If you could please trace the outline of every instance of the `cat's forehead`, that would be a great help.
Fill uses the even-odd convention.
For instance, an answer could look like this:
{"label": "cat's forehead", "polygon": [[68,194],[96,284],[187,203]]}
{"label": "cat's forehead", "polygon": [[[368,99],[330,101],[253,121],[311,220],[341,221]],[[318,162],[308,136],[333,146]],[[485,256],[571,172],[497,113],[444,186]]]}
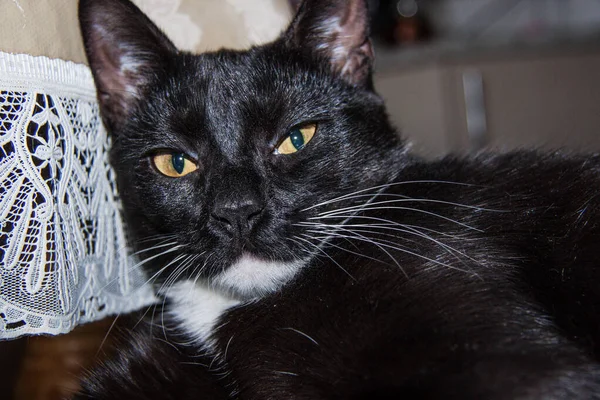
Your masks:
{"label": "cat's forehead", "polygon": [[273,46],[266,46],[244,51],[223,51],[196,56],[195,61],[198,76],[206,82],[209,96],[220,98],[228,97],[233,98],[236,104],[243,101],[254,102],[258,101],[275,103],[303,100],[312,97],[326,86],[332,84],[320,72],[318,66],[284,51],[279,51]]}
{"label": "cat's forehead", "polygon": [[323,78],[309,68],[293,61],[275,59],[266,52],[258,50],[244,52],[225,51],[189,57],[182,62],[171,83],[166,89],[173,113],[171,120],[172,124],[186,127],[193,137],[204,140],[213,139],[213,145],[219,146],[224,154],[234,155],[243,150],[249,139],[266,141],[271,140],[279,133],[325,112],[332,97],[325,93]]}

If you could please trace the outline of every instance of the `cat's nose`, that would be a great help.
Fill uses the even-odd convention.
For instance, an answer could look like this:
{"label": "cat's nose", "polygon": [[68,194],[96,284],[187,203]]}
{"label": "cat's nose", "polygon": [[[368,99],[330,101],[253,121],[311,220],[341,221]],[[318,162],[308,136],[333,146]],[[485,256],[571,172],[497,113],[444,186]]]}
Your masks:
{"label": "cat's nose", "polygon": [[236,200],[222,201],[215,205],[212,210],[211,217],[213,224],[226,231],[230,234],[235,236],[239,235],[242,237],[250,233],[260,218],[264,208],[264,204],[260,200],[253,198],[247,198]]}

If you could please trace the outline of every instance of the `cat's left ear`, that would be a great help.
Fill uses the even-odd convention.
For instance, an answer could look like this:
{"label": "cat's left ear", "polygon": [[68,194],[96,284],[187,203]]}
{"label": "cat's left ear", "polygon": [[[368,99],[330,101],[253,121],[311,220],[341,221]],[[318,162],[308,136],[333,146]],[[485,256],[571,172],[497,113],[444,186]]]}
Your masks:
{"label": "cat's left ear", "polygon": [[370,88],[372,86],[371,79],[374,56],[373,48],[369,36],[369,12],[366,0],[305,0],[299,9],[289,28],[284,34],[284,40],[291,45],[309,49],[329,61],[333,72],[351,84]]}
{"label": "cat's left ear", "polygon": [[128,0],[79,0],[79,14],[80,26],[87,56],[97,89],[99,103],[102,113],[103,121],[110,131],[118,131],[126,122],[134,109],[142,103],[150,89],[164,72],[178,50],[153,22]]}

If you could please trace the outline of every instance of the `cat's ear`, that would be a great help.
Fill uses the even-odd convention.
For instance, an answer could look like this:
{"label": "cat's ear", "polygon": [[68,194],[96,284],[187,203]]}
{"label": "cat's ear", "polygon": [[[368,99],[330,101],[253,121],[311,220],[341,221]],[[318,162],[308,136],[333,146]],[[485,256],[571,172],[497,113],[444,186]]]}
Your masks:
{"label": "cat's ear", "polygon": [[292,45],[307,48],[329,61],[333,71],[351,84],[362,86],[370,86],[374,55],[372,46],[369,36],[369,12],[366,0],[305,0],[299,9],[289,28],[284,34],[284,39]]}
{"label": "cat's ear", "polygon": [[99,102],[104,122],[110,130],[117,130],[143,98],[149,88],[166,68],[167,64],[177,50],[168,38],[134,5],[127,0],[79,0],[79,20],[87,56],[96,84]]}

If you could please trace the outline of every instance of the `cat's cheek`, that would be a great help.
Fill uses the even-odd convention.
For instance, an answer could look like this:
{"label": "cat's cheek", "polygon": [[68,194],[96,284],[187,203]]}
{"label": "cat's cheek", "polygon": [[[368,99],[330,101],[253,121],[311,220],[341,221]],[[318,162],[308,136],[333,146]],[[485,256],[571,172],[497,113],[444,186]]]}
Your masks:
{"label": "cat's cheek", "polygon": [[139,196],[141,202],[140,207],[144,209],[145,214],[152,218],[153,222],[161,228],[170,230],[174,233],[190,229],[187,225],[198,219],[201,210],[199,206],[202,202],[198,198],[191,180],[184,181],[180,179],[163,177],[159,177],[154,179],[146,179],[142,187],[140,187]]}

